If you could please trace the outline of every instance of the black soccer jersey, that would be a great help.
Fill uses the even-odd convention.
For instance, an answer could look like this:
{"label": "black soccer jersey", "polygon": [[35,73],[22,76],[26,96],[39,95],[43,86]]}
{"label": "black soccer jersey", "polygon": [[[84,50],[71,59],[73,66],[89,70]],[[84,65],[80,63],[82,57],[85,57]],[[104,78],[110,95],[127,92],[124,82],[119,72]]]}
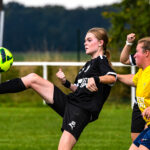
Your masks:
{"label": "black soccer jersey", "polygon": [[100,56],[87,62],[79,72],[75,80],[75,83],[78,87],[76,91],[75,92],[68,95],[69,99],[69,102],[92,113],[92,121],[97,119],[100,111],[109,94],[111,89],[111,85],[99,83],[97,86],[98,86],[98,91],[94,92],[89,91],[86,87],[88,80],[88,78],[96,76],[100,76],[107,75],[107,74],[116,76],[116,75],[115,71],[111,68],[106,57],[104,56]]}

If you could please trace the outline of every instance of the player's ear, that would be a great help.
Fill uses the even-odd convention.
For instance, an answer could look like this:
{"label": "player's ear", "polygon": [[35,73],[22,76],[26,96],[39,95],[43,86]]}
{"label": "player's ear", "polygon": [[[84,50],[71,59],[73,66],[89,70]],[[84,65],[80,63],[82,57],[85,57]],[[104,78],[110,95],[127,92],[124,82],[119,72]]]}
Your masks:
{"label": "player's ear", "polygon": [[99,47],[102,47],[104,43],[104,41],[103,40],[99,40]]}
{"label": "player's ear", "polygon": [[146,56],[146,57],[150,57],[150,50],[145,50],[145,52],[144,52]]}

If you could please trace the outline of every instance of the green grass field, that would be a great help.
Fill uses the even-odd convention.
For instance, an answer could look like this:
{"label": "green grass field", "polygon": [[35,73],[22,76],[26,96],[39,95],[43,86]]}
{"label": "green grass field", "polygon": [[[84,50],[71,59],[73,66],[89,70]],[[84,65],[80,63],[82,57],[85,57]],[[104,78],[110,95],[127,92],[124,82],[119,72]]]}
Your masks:
{"label": "green grass field", "polygon": [[[62,119],[52,110],[47,106],[42,107],[23,107],[25,108],[17,107],[1,107],[0,112],[0,150],[56,150],[61,135],[61,131],[60,131]],[[131,143],[130,134],[130,128],[131,110],[130,106],[124,105],[114,106],[116,105],[107,105],[106,103],[103,109],[98,120],[94,122],[89,124],[85,129],[80,138],[74,149],[77,150],[124,150],[128,149]]]}

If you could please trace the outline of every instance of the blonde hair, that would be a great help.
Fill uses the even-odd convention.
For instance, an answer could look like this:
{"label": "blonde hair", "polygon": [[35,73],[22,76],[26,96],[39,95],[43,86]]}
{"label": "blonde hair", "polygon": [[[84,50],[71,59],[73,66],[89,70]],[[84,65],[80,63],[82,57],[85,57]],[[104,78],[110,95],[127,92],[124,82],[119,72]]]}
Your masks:
{"label": "blonde hair", "polygon": [[104,28],[94,27],[96,28],[92,28],[87,31],[95,35],[95,37],[99,40],[103,40],[104,41],[103,46],[104,56],[105,54],[108,60],[110,65],[111,65],[110,58],[111,58],[110,51],[107,50],[107,45],[109,40],[107,32]]}
{"label": "blonde hair", "polygon": [[142,45],[143,51],[148,50],[150,51],[150,37],[145,37],[141,39],[138,41],[138,45],[139,43],[143,43],[143,47]]}

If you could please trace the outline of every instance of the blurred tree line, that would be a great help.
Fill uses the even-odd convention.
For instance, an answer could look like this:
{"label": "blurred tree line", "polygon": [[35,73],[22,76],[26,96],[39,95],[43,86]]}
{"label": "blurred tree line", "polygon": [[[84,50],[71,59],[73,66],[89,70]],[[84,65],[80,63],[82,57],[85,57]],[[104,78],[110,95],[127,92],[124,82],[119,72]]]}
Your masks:
{"label": "blurred tree line", "polygon": [[[126,40],[127,34],[131,33],[135,33],[136,35],[136,40],[138,40],[143,37],[148,36],[150,36],[150,16],[149,18],[150,12],[150,0],[122,0],[121,3],[115,4],[114,3],[113,7],[115,10],[116,11],[106,12],[108,11],[103,12],[103,16],[104,16],[109,19],[110,19],[111,25],[110,29],[109,30],[110,40],[110,44],[112,48],[117,50],[118,51],[114,51],[117,53],[121,51],[124,45]],[[133,48],[135,49],[136,43]]]}
{"label": "blurred tree line", "polygon": [[113,10],[113,6],[106,6],[94,8],[84,9],[80,7],[76,9],[69,10],[64,7],[60,6],[56,6],[34,7],[25,7],[24,5],[14,2],[12,2],[5,5],[5,15],[4,38],[4,46],[14,51],[20,52],[27,51],[49,51],[53,50],[58,51],[73,51],[77,49],[77,31],[81,31],[81,37],[79,37],[82,43],[80,48],[83,49],[84,36],[88,29],[96,26],[103,27],[107,29],[110,27],[109,19],[104,18],[101,13],[104,11],[108,11]]}
{"label": "blurred tree line", "polygon": [[76,9],[68,10],[64,7],[60,6],[31,7],[25,7],[24,5],[14,2],[8,3],[5,7],[5,15],[4,38],[4,46],[16,52],[31,51],[53,51],[73,51],[77,50],[77,32],[80,30],[81,33],[79,38],[81,42],[81,49],[84,50],[83,44],[85,35],[88,30],[93,27],[102,27],[106,28],[109,32],[110,41],[109,48],[111,51],[113,48],[113,53],[115,53],[115,58],[114,56],[113,61],[118,61],[118,57],[123,46],[124,46],[126,39],[126,35],[132,32],[136,33],[137,40],[144,36],[149,36],[150,32],[150,16],[149,18],[150,10],[150,0],[123,0],[119,3],[108,6],[104,6],[93,8],[85,9],[81,7]]}

